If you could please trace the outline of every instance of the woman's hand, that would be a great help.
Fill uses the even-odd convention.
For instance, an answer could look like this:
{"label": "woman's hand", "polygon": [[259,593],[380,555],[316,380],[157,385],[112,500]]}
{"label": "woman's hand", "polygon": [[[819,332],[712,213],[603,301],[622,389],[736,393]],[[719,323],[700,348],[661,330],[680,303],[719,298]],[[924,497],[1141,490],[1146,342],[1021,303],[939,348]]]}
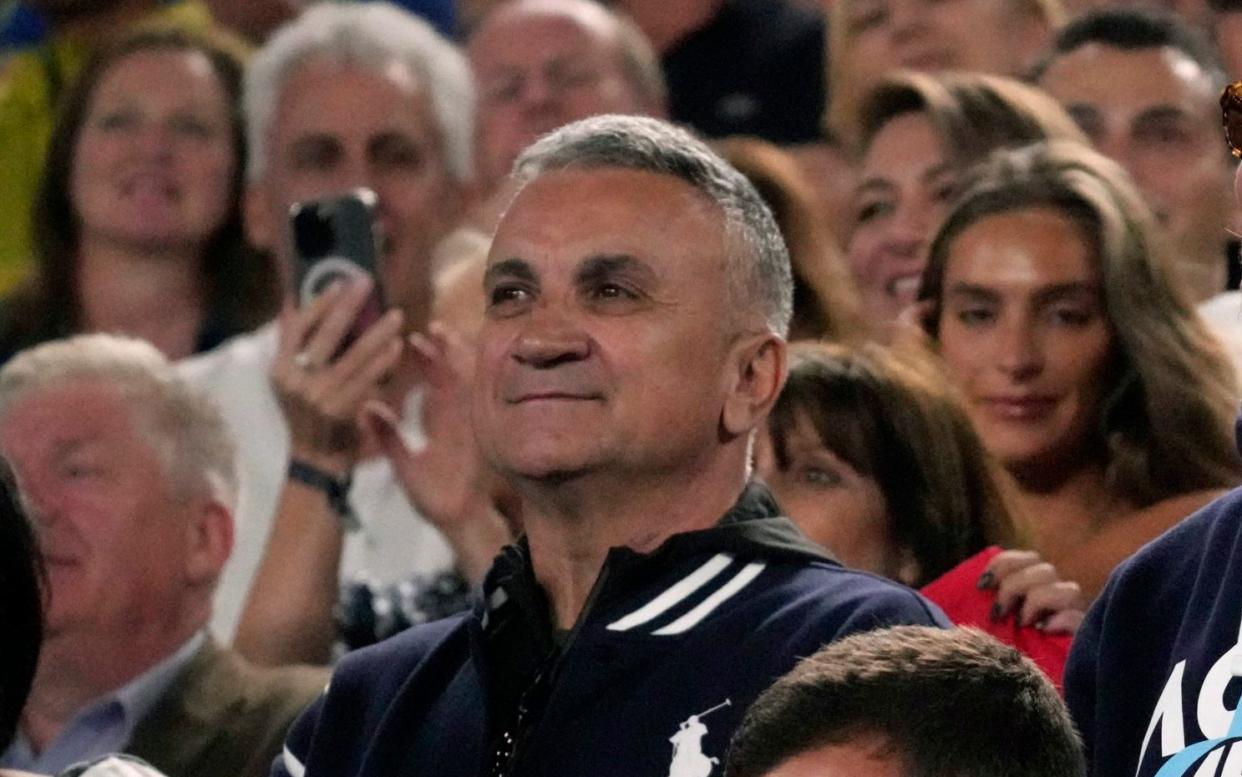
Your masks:
{"label": "woman's hand", "polygon": [[1049,633],[1074,634],[1083,619],[1087,602],[1077,582],[1061,580],[1055,567],[1034,551],[1020,550],[1006,550],[996,555],[987,566],[979,582],[980,588],[994,588],[997,593],[991,616],[997,621],[1012,612],[1020,626],[1033,626]]}
{"label": "woman's hand", "polygon": [[481,460],[473,434],[469,411],[471,354],[463,342],[446,328],[433,322],[427,334],[414,333],[408,340],[425,387],[422,410],[425,447],[416,451],[409,449],[391,409],[379,402],[367,402],[363,418],[391,464],[413,507],[441,531],[455,551],[460,572],[473,583],[479,582],[499,549],[512,539],[506,521],[496,507],[496,482]]}
{"label": "woman's hand", "polygon": [[363,403],[377,394],[379,383],[394,370],[402,354],[401,328],[403,315],[397,310],[389,311],[341,352],[342,343],[368,298],[374,284],[368,279],[336,283],[301,309],[287,303],[280,316],[278,349],[270,371],[270,380],[289,427],[291,456],[333,473],[347,474],[357,459],[359,446],[358,417]]}

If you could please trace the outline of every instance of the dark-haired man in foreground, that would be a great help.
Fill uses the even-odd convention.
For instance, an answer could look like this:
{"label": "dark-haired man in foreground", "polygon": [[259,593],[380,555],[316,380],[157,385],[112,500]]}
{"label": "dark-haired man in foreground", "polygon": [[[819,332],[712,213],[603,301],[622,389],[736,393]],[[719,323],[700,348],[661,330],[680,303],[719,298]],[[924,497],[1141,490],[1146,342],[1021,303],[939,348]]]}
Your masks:
{"label": "dark-haired man in foreground", "polygon": [[726,777],[1080,777],[1086,771],[1081,743],[1054,686],[1028,658],[981,632],[969,629],[940,630],[914,626],[891,628],[848,637],[820,650],[766,691],[747,712],[730,748]]}

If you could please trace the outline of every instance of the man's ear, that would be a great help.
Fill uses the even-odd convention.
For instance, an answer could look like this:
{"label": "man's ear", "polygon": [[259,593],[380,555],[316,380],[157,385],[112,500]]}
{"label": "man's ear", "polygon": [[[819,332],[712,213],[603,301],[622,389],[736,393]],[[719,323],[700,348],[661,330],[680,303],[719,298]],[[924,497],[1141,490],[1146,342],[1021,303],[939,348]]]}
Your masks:
{"label": "man's ear", "polygon": [[776,401],[787,377],[787,344],[782,338],[769,332],[744,337],[732,347],[729,358],[731,366],[721,421],[722,432],[730,436],[745,435],[758,426],[766,416]]}
{"label": "man's ear", "polygon": [[214,584],[231,554],[234,541],[234,525],[232,511],[218,499],[210,497],[201,497],[194,500],[187,526],[186,580],[194,585]]}

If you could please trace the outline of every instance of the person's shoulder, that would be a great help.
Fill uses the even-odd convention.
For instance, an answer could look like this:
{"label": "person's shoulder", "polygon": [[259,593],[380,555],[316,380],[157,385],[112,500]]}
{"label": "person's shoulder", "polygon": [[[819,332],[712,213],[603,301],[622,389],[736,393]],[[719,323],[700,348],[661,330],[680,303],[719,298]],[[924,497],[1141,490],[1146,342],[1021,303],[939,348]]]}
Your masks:
{"label": "person's shoulder", "polygon": [[374,732],[399,698],[418,698],[428,688],[437,685],[469,656],[469,649],[464,644],[468,613],[413,628],[379,643],[347,654],[336,666],[325,692],[312,702],[290,728],[283,757],[273,774],[301,775],[312,750],[320,751],[320,756],[353,764],[362,754]]}
{"label": "person's shoulder", "polygon": [[914,590],[884,577],[845,567],[831,560],[811,560],[807,562],[778,564],[776,571],[783,576],[768,586],[766,593],[784,599],[785,605],[804,612],[806,618],[832,622],[847,631],[897,624],[950,625],[939,608]]}
{"label": "person's shoulder", "polygon": [[469,619],[474,617],[472,612],[463,612],[445,619],[413,627],[375,644],[349,653],[341,659],[332,675],[331,686],[334,690],[357,689],[370,694],[377,688],[391,688],[395,690],[432,655],[454,636],[464,636]]}
{"label": "person's shoulder", "polygon": [[[1166,575],[1176,568],[1194,569],[1202,565],[1207,558],[1215,554],[1226,553],[1232,555],[1242,541],[1242,487],[1226,493],[1203,505],[1146,545],[1117,567],[1113,577],[1136,579],[1154,571]],[[1186,515],[1185,505],[1160,503],[1147,510],[1158,513],[1171,511]]]}
{"label": "person's shoulder", "polygon": [[228,651],[244,662],[242,675],[247,696],[254,707],[269,706],[287,706],[299,710],[321,693],[327,685],[330,674],[328,667],[304,665],[289,665],[273,667],[255,665],[242,659],[239,654]]}

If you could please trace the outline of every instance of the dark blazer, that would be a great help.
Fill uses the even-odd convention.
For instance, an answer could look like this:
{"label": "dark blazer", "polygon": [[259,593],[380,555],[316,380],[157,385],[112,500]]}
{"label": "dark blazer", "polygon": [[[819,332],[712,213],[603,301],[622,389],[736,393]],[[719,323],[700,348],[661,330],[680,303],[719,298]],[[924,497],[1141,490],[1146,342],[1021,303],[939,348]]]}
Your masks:
{"label": "dark blazer", "polygon": [[273,760],[282,750],[285,732],[296,715],[324,690],[328,676],[328,669],[303,666],[268,668],[254,666],[230,649],[219,646],[209,639],[183,668],[153,710],[138,723],[126,751],[145,760],[170,777],[267,777]]}

